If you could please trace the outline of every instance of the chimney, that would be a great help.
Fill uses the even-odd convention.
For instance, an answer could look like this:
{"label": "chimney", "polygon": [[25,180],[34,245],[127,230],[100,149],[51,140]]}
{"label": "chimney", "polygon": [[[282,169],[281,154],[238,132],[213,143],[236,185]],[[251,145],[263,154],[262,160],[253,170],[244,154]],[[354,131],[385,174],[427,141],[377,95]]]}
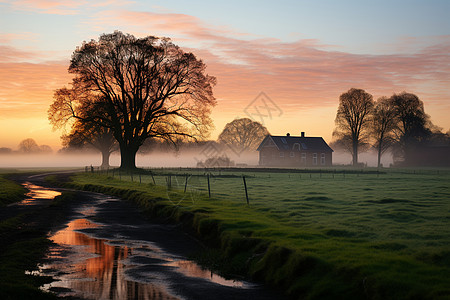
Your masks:
{"label": "chimney", "polygon": [[301,137],[304,138],[305,136],[305,132],[301,132]]}
{"label": "chimney", "polygon": [[290,133],[287,133],[286,136],[289,137],[290,137]]}

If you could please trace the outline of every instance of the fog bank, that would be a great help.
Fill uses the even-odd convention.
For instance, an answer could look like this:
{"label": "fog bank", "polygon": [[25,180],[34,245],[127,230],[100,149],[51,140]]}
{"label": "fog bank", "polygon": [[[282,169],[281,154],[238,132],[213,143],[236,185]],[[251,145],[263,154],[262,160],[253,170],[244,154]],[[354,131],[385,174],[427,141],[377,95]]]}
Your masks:
{"label": "fog bank", "polygon": [[[0,168],[34,168],[57,167],[74,167],[97,166],[101,165],[101,154],[91,153],[78,153],[74,154],[62,153],[40,154],[22,154],[15,153],[11,154],[0,154]],[[146,154],[138,154],[136,158],[136,163],[138,167],[149,168],[172,167],[196,167],[198,162],[204,161],[210,157],[205,153],[201,151],[181,151],[177,152],[171,151],[162,152],[156,151]],[[244,153],[239,155],[227,153],[228,157],[238,166],[258,166],[259,156],[257,151],[249,153]],[[347,153],[333,152],[333,164],[342,165],[346,165],[351,164],[351,156]],[[372,167],[376,166],[377,162],[376,154],[369,152],[367,153],[361,153],[358,161]],[[120,166],[120,155],[117,153],[113,153],[110,158],[110,166],[115,167]],[[389,167],[392,162],[392,156],[389,152],[382,156],[382,162],[385,167]]]}

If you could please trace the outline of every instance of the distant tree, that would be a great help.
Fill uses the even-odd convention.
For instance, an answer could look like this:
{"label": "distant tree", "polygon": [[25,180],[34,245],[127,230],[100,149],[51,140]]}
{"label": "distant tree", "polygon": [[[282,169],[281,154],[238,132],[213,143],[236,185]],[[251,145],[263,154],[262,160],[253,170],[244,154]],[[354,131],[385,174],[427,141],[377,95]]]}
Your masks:
{"label": "distant tree", "polygon": [[42,150],[40,148],[34,139],[30,138],[26,138],[28,139],[23,140],[20,142],[18,147],[19,152],[26,153],[38,153]]}
{"label": "distant tree", "polygon": [[396,127],[396,111],[390,100],[386,97],[380,97],[375,103],[373,111],[371,126],[371,133],[374,140],[374,146],[377,150],[377,166],[380,167],[382,154],[386,152],[393,144],[394,140],[394,132],[393,132]]}
{"label": "distant tree", "polygon": [[228,157],[226,155],[223,155],[219,156],[215,156],[207,158],[204,162],[201,161],[197,163],[197,167],[205,167],[209,168],[218,167],[231,167],[235,165],[234,161],[233,161]]}
{"label": "distant tree", "polygon": [[8,154],[12,153],[12,149],[7,147],[0,147],[0,154]]}
{"label": "distant tree", "polygon": [[[349,153],[352,157],[353,160],[353,152],[354,150],[353,145],[353,141],[351,135],[340,134],[338,138],[334,132],[334,138],[332,142],[330,143],[330,147],[335,150]],[[360,152],[365,152],[369,150],[370,148],[370,143],[364,141],[364,142],[360,141],[358,148],[359,153]]]}
{"label": "distant tree", "polygon": [[396,116],[396,126],[394,131],[396,139],[396,150],[397,160],[403,161],[405,164],[409,164],[409,156],[423,143],[429,138],[431,134],[429,116],[425,114],[423,102],[415,95],[410,93],[403,92],[399,94],[395,94],[388,99],[395,110]]}
{"label": "distant tree", "polygon": [[101,168],[109,168],[109,160],[111,153],[117,150],[117,143],[110,129],[103,127],[98,127],[96,123],[90,123],[86,122],[84,123],[77,121],[74,124],[70,133],[61,137],[63,145],[68,148],[82,148],[88,145],[100,151],[102,155],[102,161]]}
{"label": "distant tree", "polygon": [[[175,142],[178,136],[196,139],[206,136],[212,124],[210,117],[210,109],[215,103],[211,87],[215,84],[215,78],[205,74],[206,65],[191,53],[185,52],[165,38],[161,39],[154,37],[136,38],[131,35],[117,31],[113,33],[101,35],[98,41],[92,40],[84,43],[73,52],[69,70],[74,76],[71,90],[59,90],[55,95],[55,100],[48,114],[60,113],[65,118],[69,116],[85,121],[94,122],[111,129],[119,145],[121,154],[121,168],[131,169],[136,167],[135,160],[137,151],[147,138],[156,138]],[[86,101],[103,102],[106,112],[84,117],[80,113],[80,109]]]}
{"label": "distant tree", "polygon": [[248,118],[239,118],[241,119],[236,119],[229,123],[227,123],[222,132],[218,138],[218,142],[227,145],[231,149],[237,154],[241,154],[242,152],[252,150],[256,150],[258,146],[269,132],[261,123],[252,120]]}
{"label": "distant tree", "polygon": [[88,145],[93,147],[101,152],[102,156],[102,168],[109,168],[109,158],[111,153],[117,149],[117,143],[113,135],[113,130],[105,125],[103,120],[95,117],[100,114],[107,114],[106,108],[102,101],[95,101],[96,97],[92,95],[92,99],[85,99],[82,103],[75,107],[77,111],[77,117],[73,117],[72,112],[74,107],[71,101],[82,95],[76,90],[61,89],[55,92],[55,98],[59,100],[53,103],[49,110],[49,120],[54,129],[71,126],[69,134],[63,134],[61,138],[63,146],[68,149],[82,148]]}
{"label": "distant tree", "polygon": [[336,127],[333,135],[336,140],[342,140],[346,143],[351,143],[352,162],[355,167],[358,163],[358,150],[368,143],[372,109],[374,106],[373,96],[361,89],[353,88],[340,96],[340,101],[335,121]]}
{"label": "distant tree", "polygon": [[53,151],[53,150],[50,146],[46,145],[40,145],[39,148],[41,153],[52,153]]}

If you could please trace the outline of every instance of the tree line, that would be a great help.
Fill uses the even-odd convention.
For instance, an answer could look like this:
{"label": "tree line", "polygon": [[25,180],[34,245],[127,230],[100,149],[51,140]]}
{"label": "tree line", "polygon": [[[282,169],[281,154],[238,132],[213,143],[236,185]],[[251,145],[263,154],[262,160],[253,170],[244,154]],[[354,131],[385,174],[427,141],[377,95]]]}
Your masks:
{"label": "tree line", "polygon": [[0,147],[0,154],[10,154],[14,153],[29,154],[48,154],[53,152],[52,148],[50,146],[46,145],[38,145],[36,141],[34,139],[30,138],[26,138],[19,143],[17,151],[14,151],[13,149],[6,147]]}
{"label": "tree line", "polygon": [[423,103],[415,94],[404,92],[387,97],[381,97],[374,102],[372,95],[361,89],[352,88],[346,92],[340,95],[338,108],[335,121],[336,127],[333,133],[334,141],[331,145],[337,149],[341,149],[348,152],[352,155],[352,162],[354,166],[358,165],[358,156],[359,152],[368,150],[371,146],[377,150],[378,166],[381,166],[381,157],[386,151],[391,150],[397,163],[403,165],[412,165],[417,164],[417,159],[420,159],[418,153],[428,150],[429,145],[444,146],[444,153],[449,150],[450,132],[444,133],[437,126],[433,125],[429,117],[425,112]]}

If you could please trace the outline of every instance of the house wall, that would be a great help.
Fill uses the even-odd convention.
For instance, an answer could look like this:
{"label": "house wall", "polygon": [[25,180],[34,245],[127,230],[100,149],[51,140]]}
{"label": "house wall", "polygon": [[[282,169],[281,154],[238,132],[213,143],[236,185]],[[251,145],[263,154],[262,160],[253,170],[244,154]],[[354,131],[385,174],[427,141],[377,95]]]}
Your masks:
{"label": "house wall", "polygon": [[[259,164],[262,166],[269,166],[292,167],[309,167],[332,166],[332,152],[328,151],[327,152],[310,150],[297,150],[291,151],[287,150],[283,151],[279,151],[277,148],[271,147],[263,147],[259,152]],[[322,153],[324,156],[324,162],[322,159]]]}

